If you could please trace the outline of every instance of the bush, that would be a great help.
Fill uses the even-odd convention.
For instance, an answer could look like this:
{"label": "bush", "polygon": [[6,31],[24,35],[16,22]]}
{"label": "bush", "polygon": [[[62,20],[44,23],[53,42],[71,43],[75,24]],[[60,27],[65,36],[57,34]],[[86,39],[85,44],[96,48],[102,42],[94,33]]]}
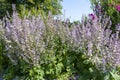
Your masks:
{"label": "bush", "polygon": [[[74,22],[69,28],[69,23],[60,21],[61,20],[55,20],[49,15],[50,16],[44,18],[40,16],[34,17],[36,16],[27,16],[22,19],[18,17],[18,13],[14,12],[12,18],[8,19],[9,18],[5,18],[2,24],[6,24],[0,26],[1,30],[0,32],[2,32],[1,37],[4,42],[4,45],[2,41],[1,44],[3,44],[3,48],[0,49],[2,51],[4,51],[4,54],[1,54],[0,57],[1,60],[6,59],[6,62],[3,61],[4,64],[1,64],[1,69],[1,74],[5,80],[11,80],[15,79],[20,80],[18,79],[29,80],[43,80],[47,79],[51,80],[55,79],[60,80],[66,80],[78,78],[81,80],[86,80],[91,79],[95,80],[97,79],[104,80],[108,79],[111,80],[117,75],[118,79],[119,77],[119,68],[120,60],[119,55],[120,51],[120,47],[119,45],[120,41],[118,37],[118,32],[111,34],[111,32],[110,28],[111,24],[110,19],[105,16],[104,17],[104,18],[93,15],[94,19],[90,17],[90,20],[89,18],[85,19],[85,21],[83,17],[82,22],[74,25]],[[115,29],[119,31],[119,25],[117,25]],[[6,66],[4,69],[2,66]]]}

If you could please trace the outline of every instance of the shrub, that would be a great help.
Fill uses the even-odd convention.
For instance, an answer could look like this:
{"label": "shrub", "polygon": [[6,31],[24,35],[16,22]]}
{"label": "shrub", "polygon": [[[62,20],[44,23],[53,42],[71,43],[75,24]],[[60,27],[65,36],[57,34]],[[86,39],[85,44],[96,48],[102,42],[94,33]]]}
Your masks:
{"label": "shrub", "polygon": [[40,16],[34,17],[36,16],[27,16],[22,19],[18,17],[18,13],[14,12],[12,18],[8,19],[9,18],[5,18],[3,24],[6,24],[0,26],[1,28],[1,32],[3,32],[1,35],[4,42],[4,49],[0,49],[5,51],[3,55],[5,56],[4,58],[1,54],[0,57],[1,57],[5,59],[6,57],[8,63],[3,65],[3,64],[0,66],[9,65],[5,68],[1,68],[3,73],[2,74],[3,78],[7,80],[17,79],[32,80],[39,80],[39,79],[43,80],[47,79],[51,80],[55,79],[60,80],[65,80],[74,79],[78,77],[80,80],[84,80],[93,79],[93,80],[100,79],[104,80],[108,79],[112,80],[117,75],[119,79],[119,67],[120,63],[119,52],[120,47],[119,45],[120,41],[118,35],[119,30],[119,25],[116,25],[116,33],[112,34],[110,29],[111,23],[110,18],[106,17],[107,16],[101,17],[97,17],[95,14],[93,20],[90,15],[90,19],[88,18],[82,19],[82,22],[74,25],[74,22],[69,28],[69,24],[67,21],[63,23],[63,22],[59,20],[55,20],[49,15],[50,16],[44,18]]}

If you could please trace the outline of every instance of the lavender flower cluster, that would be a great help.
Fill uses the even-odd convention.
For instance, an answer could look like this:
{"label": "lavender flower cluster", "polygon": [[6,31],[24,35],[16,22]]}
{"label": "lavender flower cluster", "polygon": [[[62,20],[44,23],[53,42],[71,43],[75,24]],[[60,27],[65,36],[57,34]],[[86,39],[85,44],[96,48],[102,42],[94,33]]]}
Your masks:
{"label": "lavender flower cluster", "polygon": [[[4,18],[4,20],[2,21],[0,21],[0,29],[3,34],[1,35],[3,35],[6,42],[6,49],[8,53],[6,53],[7,55],[11,60],[14,64],[17,64],[17,58],[22,58],[27,62],[34,65],[39,65],[40,55],[45,52],[47,46],[50,42],[52,44],[51,49],[52,50],[54,43],[53,41],[56,34],[62,39],[63,43],[63,45],[66,40],[70,46],[72,42],[74,44],[73,47],[77,46],[79,48],[82,50],[83,50],[83,54],[87,56],[96,66],[96,67],[105,71],[107,70],[111,70],[113,68],[119,67],[120,65],[120,42],[118,34],[119,34],[120,28],[120,27],[119,23],[116,27],[116,33],[113,34],[111,30],[110,29],[111,23],[110,18],[106,17],[107,16],[97,18],[95,15],[94,20],[91,20],[91,18],[86,20],[82,19],[81,23],[76,25],[73,24],[70,29],[69,27],[69,24],[67,22],[63,23],[59,20],[55,20],[50,16],[48,16],[48,18],[44,20],[41,16],[35,17],[34,16],[30,17],[29,16],[24,18],[24,19],[19,18],[17,13],[15,12],[14,11],[12,18],[13,19]],[[2,26],[1,24],[2,22]]]}
{"label": "lavender flower cluster", "polygon": [[9,19],[5,17],[3,20],[3,23],[6,25],[1,25],[0,27],[2,31],[0,32],[5,32],[1,35],[4,35],[4,40],[5,40],[7,55],[14,64],[15,66],[18,62],[18,58],[20,58],[31,64],[35,66],[39,64],[40,59],[40,55],[45,52],[47,47],[50,44],[48,43],[52,44],[51,49],[51,51],[54,45],[54,40],[53,42],[54,36],[58,34],[59,37],[62,38],[63,43],[65,42],[65,38],[67,38],[67,32],[68,28],[63,26],[62,22],[58,20],[53,20],[53,19],[50,14],[47,18],[47,19],[42,18],[40,15],[36,17],[34,16],[31,17],[29,16],[24,17],[24,19],[19,18],[17,12],[13,12],[13,15],[11,19]]}
{"label": "lavender flower cluster", "polygon": [[[95,15],[90,16],[89,14],[90,18],[90,20],[89,18],[86,22],[84,19],[82,19],[81,26],[72,26],[74,27],[72,31],[72,36],[74,40],[75,45],[76,45],[82,49],[83,49],[84,54],[89,57],[90,60],[95,64],[97,68],[102,70],[105,71],[112,70],[113,68],[115,69],[116,67],[120,67],[120,41],[119,37],[120,27],[119,23],[117,26],[116,24],[116,31],[114,34],[110,28],[112,23],[111,22],[109,17],[105,16],[97,18]],[[94,19],[93,19],[90,17],[94,16]]]}

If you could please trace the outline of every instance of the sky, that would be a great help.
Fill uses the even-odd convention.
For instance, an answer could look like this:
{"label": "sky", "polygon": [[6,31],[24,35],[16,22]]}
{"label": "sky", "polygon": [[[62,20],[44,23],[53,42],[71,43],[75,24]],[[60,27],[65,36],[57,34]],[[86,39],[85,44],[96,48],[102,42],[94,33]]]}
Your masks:
{"label": "sky", "polygon": [[62,8],[62,13],[63,13],[65,18],[69,18],[71,20],[69,21],[81,20],[82,15],[87,15],[91,13],[92,13],[92,11],[90,7],[91,5],[89,0],[63,0],[62,4],[63,10]]}

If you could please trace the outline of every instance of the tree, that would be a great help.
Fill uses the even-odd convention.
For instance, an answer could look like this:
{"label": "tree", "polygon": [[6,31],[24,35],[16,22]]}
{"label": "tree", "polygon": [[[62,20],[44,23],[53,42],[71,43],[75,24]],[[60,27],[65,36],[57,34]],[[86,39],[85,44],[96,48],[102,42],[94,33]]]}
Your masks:
{"label": "tree", "polygon": [[16,9],[21,15],[23,12],[25,8],[25,14],[27,14],[30,10],[32,14],[38,14],[38,13],[43,11],[45,14],[48,14],[49,10],[52,14],[53,15],[57,15],[61,13],[61,11],[62,7],[60,2],[63,0],[0,0],[0,4],[2,7],[0,9],[0,14],[1,16],[0,17],[3,17],[6,13],[6,9],[11,15],[12,11],[12,7],[11,4],[16,4]]}

